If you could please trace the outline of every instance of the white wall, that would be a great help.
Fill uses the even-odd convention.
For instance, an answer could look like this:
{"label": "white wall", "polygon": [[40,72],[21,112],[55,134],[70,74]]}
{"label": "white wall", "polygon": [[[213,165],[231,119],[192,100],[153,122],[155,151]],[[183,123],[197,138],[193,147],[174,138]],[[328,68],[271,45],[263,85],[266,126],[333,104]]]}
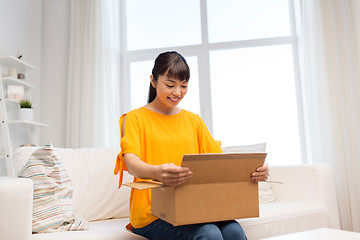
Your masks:
{"label": "white wall", "polygon": [[[0,0],[0,55],[9,55],[16,56],[18,48],[21,48],[24,57],[23,60],[28,62],[35,66],[37,70],[29,72],[27,76],[36,87],[38,88],[32,91],[32,100],[36,106],[35,111],[35,119],[40,121],[41,97],[40,95],[41,91],[41,56],[42,50],[41,46],[42,42],[42,28],[41,24],[42,20],[42,0]],[[0,175],[5,175],[6,173],[5,161],[1,158],[0,163]]]}
{"label": "white wall", "polygon": [[38,88],[32,91],[32,97],[33,101],[36,106],[35,113],[36,114],[35,119],[40,120],[41,98],[40,94],[41,92],[41,43],[42,1],[40,0],[0,0],[0,55],[7,55],[16,56],[19,48],[22,50],[23,56],[23,60],[31,64],[36,67],[36,70],[28,72],[27,77]]}
{"label": "white wall", "polygon": [[43,142],[51,141],[55,147],[65,147],[65,134],[66,112],[66,91],[67,85],[66,83],[68,67],[70,21],[70,0],[44,0],[42,16],[43,20],[42,27],[43,31],[42,38],[42,80],[42,104],[41,115],[42,121],[50,125],[50,127],[43,130],[41,138]]}
{"label": "white wall", "polygon": [[[355,33],[357,45],[357,49],[358,53],[357,56],[360,56],[360,1],[356,0],[352,0],[351,5],[352,5],[351,12],[352,10],[353,21],[355,29]],[[358,61],[359,63],[360,64],[360,59],[358,59]],[[359,70],[360,69],[360,65],[359,66]]]}

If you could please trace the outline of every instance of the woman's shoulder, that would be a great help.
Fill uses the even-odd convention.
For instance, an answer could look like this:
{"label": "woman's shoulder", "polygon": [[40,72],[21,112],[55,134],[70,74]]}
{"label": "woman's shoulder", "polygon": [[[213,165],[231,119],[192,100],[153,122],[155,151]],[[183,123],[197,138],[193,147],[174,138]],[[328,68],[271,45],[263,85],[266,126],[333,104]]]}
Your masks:
{"label": "woman's shoulder", "polygon": [[130,120],[131,118],[133,121],[137,121],[144,118],[146,119],[146,112],[141,106],[140,108],[134,109],[126,113],[125,113],[121,116],[120,120],[125,119],[123,120],[128,119]]}
{"label": "woman's shoulder", "polygon": [[139,107],[141,108],[134,109],[124,114],[124,115],[128,116],[127,115],[135,116],[140,115],[142,115],[146,113],[146,111],[144,111],[144,107]]}
{"label": "woman's shoulder", "polygon": [[200,118],[199,114],[183,109],[182,110],[183,115],[184,115],[188,118],[189,118],[194,121],[202,121],[201,116]]}
{"label": "woman's shoulder", "polygon": [[185,109],[181,109],[182,112],[187,115],[192,116],[194,117],[199,116],[199,115],[195,113]]}

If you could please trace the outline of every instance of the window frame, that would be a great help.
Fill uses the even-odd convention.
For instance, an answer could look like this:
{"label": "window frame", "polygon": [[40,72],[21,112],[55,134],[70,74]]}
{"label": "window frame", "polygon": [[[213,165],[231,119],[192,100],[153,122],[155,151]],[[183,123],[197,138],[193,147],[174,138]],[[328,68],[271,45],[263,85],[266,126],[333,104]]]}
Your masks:
{"label": "window frame", "polygon": [[120,42],[121,74],[120,92],[121,96],[121,112],[124,113],[131,110],[131,95],[128,93],[131,92],[130,73],[130,63],[138,61],[153,61],[160,52],[174,50],[179,52],[186,57],[191,56],[196,56],[198,60],[199,87],[200,105],[200,115],[205,122],[211,133],[213,133],[211,87],[210,64],[210,51],[218,50],[248,48],[264,46],[270,46],[288,44],[292,46],[296,98],[298,114],[298,118],[301,158],[302,164],[306,163],[305,156],[306,156],[305,139],[303,111],[301,88],[298,46],[298,40],[296,28],[296,13],[295,8],[296,0],[288,0],[290,22],[291,34],[290,36],[236,41],[209,43],[208,32],[207,5],[207,0],[200,0],[201,32],[201,44],[197,44],[184,46],[179,46],[139,50],[127,51],[126,20],[126,0],[120,0]]}

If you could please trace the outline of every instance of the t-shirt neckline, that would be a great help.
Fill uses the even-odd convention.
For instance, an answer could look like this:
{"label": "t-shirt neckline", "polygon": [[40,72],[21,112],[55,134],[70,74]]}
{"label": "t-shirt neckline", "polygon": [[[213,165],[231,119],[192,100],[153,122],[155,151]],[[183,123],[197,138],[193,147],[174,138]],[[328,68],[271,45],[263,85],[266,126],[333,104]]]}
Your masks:
{"label": "t-shirt neckline", "polygon": [[182,113],[183,109],[179,109],[181,110],[177,113],[169,115],[157,112],[149,109],[143,106],[143,107],[140,108],[145,109],[150,112],[163,116],[170,117],[180,115],[178,114]]}

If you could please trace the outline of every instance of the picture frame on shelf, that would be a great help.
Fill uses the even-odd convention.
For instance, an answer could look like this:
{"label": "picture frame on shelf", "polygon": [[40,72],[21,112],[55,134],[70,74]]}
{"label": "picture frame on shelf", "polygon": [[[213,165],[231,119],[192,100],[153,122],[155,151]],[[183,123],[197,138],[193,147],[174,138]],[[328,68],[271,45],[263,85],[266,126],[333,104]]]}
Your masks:
{"label": "picture frame on shelf", "polygon": [[16,85],[8,85],[7,88],[7,98],[15,100],[20,101],[24,99],[24,86]]}

